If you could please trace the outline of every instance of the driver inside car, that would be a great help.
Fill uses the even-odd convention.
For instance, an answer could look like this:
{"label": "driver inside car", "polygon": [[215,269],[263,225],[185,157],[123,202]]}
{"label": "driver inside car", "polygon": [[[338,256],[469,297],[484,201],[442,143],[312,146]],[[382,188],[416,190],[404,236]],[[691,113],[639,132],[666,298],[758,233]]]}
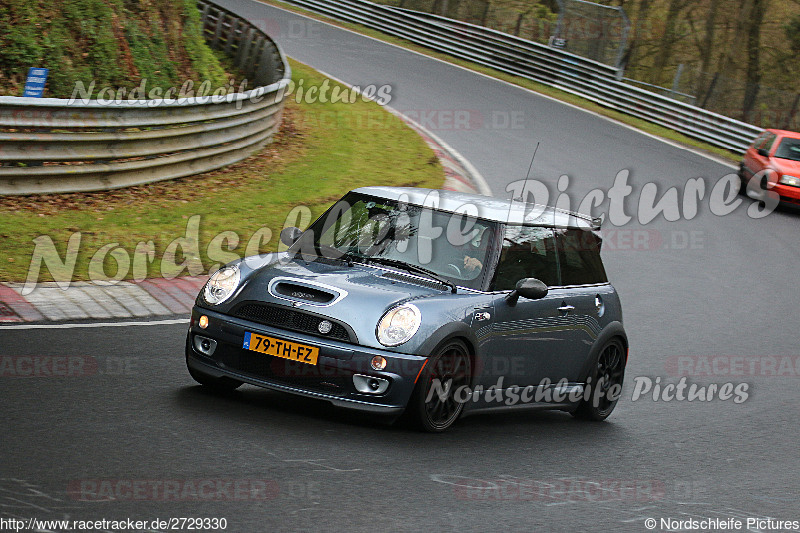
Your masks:
{"label": "driver inside car", "polygon": [[443,233],[439,238],[440,244],[434,243],[434,254],[431,264],[434,270],[448,276],[454,276],[459,279],[470,280],[477,278],[482,270],[483,264],[479,258],[485,257],[486,253],[487,241],[484,237],[486,232],[486,227],[478,224],[467,236],[458,235],[450,239]]}

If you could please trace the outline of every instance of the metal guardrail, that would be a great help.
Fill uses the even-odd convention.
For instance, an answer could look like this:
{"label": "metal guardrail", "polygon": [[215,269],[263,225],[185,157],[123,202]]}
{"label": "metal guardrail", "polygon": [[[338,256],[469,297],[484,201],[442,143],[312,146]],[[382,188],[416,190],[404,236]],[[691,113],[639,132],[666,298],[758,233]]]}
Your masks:
{"label": "metal guardrail", "polygon": [[202,173],[242,160],[270,142],[280,125],[283,106],[283,92],[291,73],[285,57],[275,42],[261,30],[229,11],[206,0],[199,0],[205,37],[211,46],[225,51],[257,86],[251,91],[219,97],[195,97],[182,99],[108,102],[42,98],[0,96],[0,195],[87,191],[116,188]]}
{"label": "metal guardrail", "polygon": [[554,48],[487,28],[435,15],[407,10],[362,0],[283,0],[288,3],[343,21],[357,23],[406,40],[419,45],[504,72],[530,79],[587,99],[605,107],[657,124],[718,147],[741,153],[763,129],[623,82],[622,73],[613,67]]}

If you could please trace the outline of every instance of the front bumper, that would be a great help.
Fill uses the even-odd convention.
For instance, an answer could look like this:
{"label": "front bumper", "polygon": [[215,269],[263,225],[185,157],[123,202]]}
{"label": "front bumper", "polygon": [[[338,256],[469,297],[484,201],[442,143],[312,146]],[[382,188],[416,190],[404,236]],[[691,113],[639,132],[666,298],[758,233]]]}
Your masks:
{"label": "front bumper", "polygon": [[779,194],[780,196],[780,200],[784,203],[794,205],[800,205],[800,188],[798,187],[776,183],[771,190]]}
{"label": "front bumper", "polygon": [[[329,401],[337,406],[375,413],[394,415],[402,413],[408,402],[426,358],[369,348],[268,326],[195,307],[192,312],[192,324],[187,335],[186,350],[187,365],[195,370],[214,377],[228,377],[260,387]],[[245,331],[317,347],[320,351],[317,365],[310,365],[243,349]],[[368,376],[389,381],[389,387],[382,394],[370,394],[359,392],[353,382],[353,375]],[[210,355],[204,355],[195,348],[194,337],[199,336],[216,341],[216,346]],[[377,354],[387,359],[386,368],[380,372],[371,369],[370,362]],[[197,325],[200,315],[208,316],[208,326],[203,330]]]}

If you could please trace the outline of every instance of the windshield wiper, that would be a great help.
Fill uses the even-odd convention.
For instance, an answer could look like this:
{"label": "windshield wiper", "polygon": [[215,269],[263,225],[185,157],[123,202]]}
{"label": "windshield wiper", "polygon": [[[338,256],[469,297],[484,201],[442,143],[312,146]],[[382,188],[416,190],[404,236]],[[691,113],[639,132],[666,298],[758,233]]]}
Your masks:
{"label": "windshield wiper", "polygon": [[452,282],[440,276],[434,272],[426,268],[399,260],[382,257],[373,257],[362,258],[362,262],[372,262],[382,264],[388,266],[392,266],[404,269],[410,272],[422,274],[450,288],[452,293],[457,293],[457,286]]}
{"label": "windshield wiper", "polygon": [[[355,262],[361,262],[365,260],[365,256],[348,251],[343,251],[335,248],[331,248],[329,253],[319,248],[316,248],[316,260],[322,260],[322,262],[327,262],[336,261],[345,263],[348,267],[352,267]],[[295,253],[295,259],[300,253],[299,248]]]}

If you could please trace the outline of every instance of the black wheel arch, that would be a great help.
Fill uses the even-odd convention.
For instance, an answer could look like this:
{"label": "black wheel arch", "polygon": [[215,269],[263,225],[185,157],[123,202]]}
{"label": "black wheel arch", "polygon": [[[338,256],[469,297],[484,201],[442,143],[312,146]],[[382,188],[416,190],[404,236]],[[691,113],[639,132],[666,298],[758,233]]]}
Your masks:
{"label": "black wheel arch", "polygon": [[593,344],[580,375],[581,382],[585,383],[592,370],[594,365],[597,360],[602,349],[614,338],[618,338],[622,344],[625,354],[625,362],[627,366],[629,344],[627,335],[621,322],[617,321],[613,321],[602,330]]}
{"label": "black wheel arch", "polygon": [[462,322],[454,322],[445,325],[438,329],[425,340],[416,351],[416,355],[424,356],[428,357],[434,353],[436,349],[446,342],[454,338],[459,338],[466,344],[469,351],[474,353],[478,344],[477,338],[474,333],[468,325]]}
{"label": "black wheel arch", "polygon": [[466,346],[473,374],[470,379],[471,385],[474,383],[477,360],[477,354],[478,340],[471,328],[463,322],[450,323],[440,328],[423,343],[417,351],[416,355],[429,357],[435,353],[445,344],[450,341],[456,339],[462,341]]}

